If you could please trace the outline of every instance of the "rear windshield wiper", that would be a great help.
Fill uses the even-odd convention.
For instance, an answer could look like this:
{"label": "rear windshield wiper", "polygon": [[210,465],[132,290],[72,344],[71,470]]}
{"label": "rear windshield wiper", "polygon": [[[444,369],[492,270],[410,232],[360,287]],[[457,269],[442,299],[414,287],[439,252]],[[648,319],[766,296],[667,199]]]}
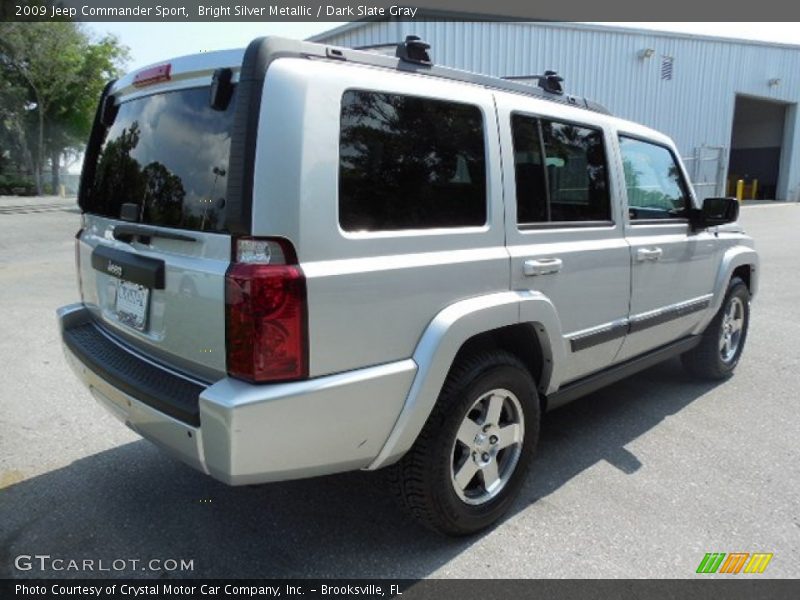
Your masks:
{"label": "rear windshield wiper", "polygon": [[146,237],[148,238],[155,237],[180,241],[194,242],[198,241],[197,238],[189,235],[176,233],[162,230],[158,228],[144,225],[134,224],[122,224],[114,227],[113,232],[113,237],[119,241],[128,242],[135,236]]}

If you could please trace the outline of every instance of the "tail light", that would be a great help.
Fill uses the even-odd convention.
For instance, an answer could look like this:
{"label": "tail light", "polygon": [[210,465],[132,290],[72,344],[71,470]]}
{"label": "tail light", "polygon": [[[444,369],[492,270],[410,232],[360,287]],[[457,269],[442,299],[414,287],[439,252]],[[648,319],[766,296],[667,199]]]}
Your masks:
{"label": "tail light", "polygon": [[305,278],[297,262],[293,247],[286,240],[245,238],[236,238],[234,242],[234,259],[226,274],[226,333],[227,367],[229,375],[254,382],[282,381],[305,378],[308,374],[307,332],[307,311]]}
{"label": "tail light", "polygon": [[80,241],[83,230],[83,217],[82,215],[81,220],[82,225],[75,235],[75,263],[79,295],[81,301],[84,300],[80,259]]}

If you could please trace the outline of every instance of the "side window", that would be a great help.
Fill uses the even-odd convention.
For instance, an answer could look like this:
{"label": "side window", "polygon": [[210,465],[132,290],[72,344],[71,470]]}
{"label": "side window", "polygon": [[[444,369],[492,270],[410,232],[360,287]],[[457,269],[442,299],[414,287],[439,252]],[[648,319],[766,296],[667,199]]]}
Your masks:
{"label": "side window", "polygon": [[627,191],[629,212],[631,220],[682,218],[686,216],[689,195],[678,165],[671,151],[665,147],[631,138],[620,136],[620,145]]}
{"label": "side window", "polygon": [[512,115],[512,135],[513,139],[517,206],[517,223],[534,223],[547,222],[549,218],[542,145],[540,135],[538,119],[516,114]]}
{"label": "side window", "polygon": [[611,209],[607,178],[607,170],[602,131],[594,128],[515,114],[512,118],[512,134],[514,146],[518,224],[553,222],[611,221]]}
{"label": "side window", "polygon": [[551,221],[597,221],[610,220],[610,202],[607,183],[605,154],[602,134],[600,130],[575,125],[542,120],[543,139],[545,146],[550,201]]}
{"label": "side window", "polygon": [[486,169],[482,112],[476,106],[404,95],[349,90],[342,97],[339,166],[339,223],[345,231],[377,231],[480,226],[486,224]]}

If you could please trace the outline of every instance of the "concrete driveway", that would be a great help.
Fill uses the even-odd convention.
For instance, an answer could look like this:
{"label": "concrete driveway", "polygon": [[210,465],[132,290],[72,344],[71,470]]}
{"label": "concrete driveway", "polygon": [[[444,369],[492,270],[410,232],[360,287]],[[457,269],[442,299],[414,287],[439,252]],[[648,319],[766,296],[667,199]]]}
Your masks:
{"label": "concrete driveway", "polygon": [[161,560],[192,561],[193,570],[156,570],[129,562],[111,575],[222,577],[691,577],[706,552],[772,552],[775,556],[762,577],[800,576],[800,365],[798,303],[800,299],[800,204],[743,207],[741,221],[757,241],[762,258],[762,278],[745,353],[735,377],[717,386],[697,383],[686,377],[678,361],[667,362],[547,415],[535,468],[511,515],[491,531],[468,539],[449,540],[421,529],[396,508],[378,473],[358,473],[255,487],[229,488],[183,466],[106,415],[68,371],[59,347],[54,310],[77,299],[73,262],[73,238],[80,216],[68,200],[0,198],[0,576],[108,576],[108,572],[16,570],[13,562],[18,555],[44,555],[67,560]]}

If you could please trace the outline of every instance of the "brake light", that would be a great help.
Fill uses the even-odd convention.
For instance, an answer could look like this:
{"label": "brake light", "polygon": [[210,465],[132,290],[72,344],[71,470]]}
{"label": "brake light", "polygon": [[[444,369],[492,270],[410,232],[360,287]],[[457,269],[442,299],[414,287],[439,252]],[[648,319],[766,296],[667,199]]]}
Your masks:
{"label": "brake light", "polygon": [[[81,270],[80,263],[80,240],[83,230],[83,226],[77,231],[75,238],[75,262],[78,284],[79,296],[81,301],[84,301]],[[83,217],[83,215],[81,219],[83,225]]]}
{"label": "brake light", "polygon": [[239,238],[234,240],[234,259],[226,274],[226,335],[227,369],[230,376],[254,382],[282,381],[305,378],[308,374],[307,339],[307,310],[305,277],[296,260],[292,246],[286,240]]}
{"label": "brake light", "polygon": [[165,81],[171,80],[171,64],[164,64],[141,71],[135,75],[133,85],[136,87],[142,87]]}

